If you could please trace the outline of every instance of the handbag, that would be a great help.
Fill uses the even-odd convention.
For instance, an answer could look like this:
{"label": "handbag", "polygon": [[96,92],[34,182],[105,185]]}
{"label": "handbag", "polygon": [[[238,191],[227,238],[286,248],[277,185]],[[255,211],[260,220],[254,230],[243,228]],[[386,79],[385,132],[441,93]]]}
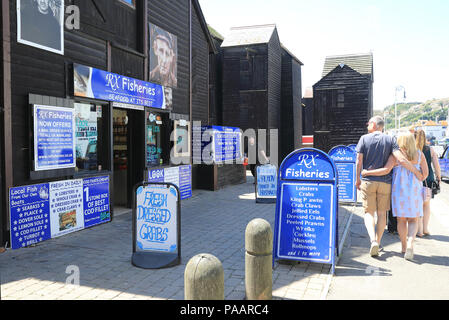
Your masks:
{"label": "handbag", "polygon": [[433,181],[431,185],[432,193],[434,195],[436,195],[440,193],[441,192],[440,185],[438,181]]}

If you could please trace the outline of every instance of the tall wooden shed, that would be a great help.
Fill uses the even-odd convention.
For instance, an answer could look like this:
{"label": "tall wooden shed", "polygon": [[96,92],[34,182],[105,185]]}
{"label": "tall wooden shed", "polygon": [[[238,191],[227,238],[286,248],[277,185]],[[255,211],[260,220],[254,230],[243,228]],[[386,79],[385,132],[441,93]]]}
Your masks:
{"label": "tall wooden shed", "polygon": [[367,133],[366,128],[366,124],[373,114],[373,84],[374,80],[373,71],[373,56],[371,52],[367,54],[360,54],[337,56],[331,56],[326,58],[322,75],[322,79],[313,86],[314,134],[315,147],[326,152],[328,152],[333,146],[354,144],[358,142],[361,136]]}
{"label": "tall wooden shed", "polygon": [[282,62],[281,103],[280,143],[280,151],[281,161],[285,158],[292,152],[300,148],[302,141],[303,122],[302,119],[302,80],[301,68],[304,64],[284,46],[282,44]]}
{"label": "tall wooden shed", "polygon": [[[276,25],[264,25],[232,28],[222,44],[223,60],[223,125],[237,127],[243,130],[250,129],[266,129],[268,134],[268,129],[279,129],[281,117],[281,83],[282,51]],[[267,149],[269,150],[269,138],[267,138]]]}

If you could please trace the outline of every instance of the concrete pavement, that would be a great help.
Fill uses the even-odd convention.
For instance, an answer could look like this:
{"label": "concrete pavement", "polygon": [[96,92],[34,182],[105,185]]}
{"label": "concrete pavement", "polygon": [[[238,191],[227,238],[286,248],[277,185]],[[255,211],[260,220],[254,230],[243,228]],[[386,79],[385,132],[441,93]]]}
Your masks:
{"label": "concrete pavement", "polygon": [[378,258],[369,257],[369,239],[363,221],[363,213],[359,211],[354,215],[348,238],[328,294],[327,299],[334,300],[442,300],[449,299],[449,204],[444,198],[438,195],[431,203],[432,213],[429,229],[432,234],[429,238],[418,238],[415,245],[415,256],[413,261],[406,261],[401,253],[401,247],[398,235],[386,233],[382,241],[383,250]]}
{"label": "concrete pavement", "polygon": [[[243,300],[245,296],[245,230],[248,223],[256,218],[262,218],[268,221],[274,230],[275,204],[255,204],[253,178],[248,176],[248,183],[241,185],[228,187],[217,192],[195,191],[193,198],[182,202],[181,243],[182,263],[174,268],[158,270],[144,270],[132,266],[130,261],[132,252],[131,214],[124,214],[114,218],[113,222],[38,244],[37,246],[0,254],[0,298],[7,300],[148,300],[159,299],[180,300],[184,299],[184,269],[189,260],[197,254],[208,253],[217,257],[223,264],[225,279],[225,300]],[[296,263],[276,264],[273,273],[273,299],[291,300],[325,299],[332,277],[329,264]],[[339,238],[341,244],[348,229],[354,207],[340,207],[339,218]],[[79,285],[72,284],[79,273]]]}

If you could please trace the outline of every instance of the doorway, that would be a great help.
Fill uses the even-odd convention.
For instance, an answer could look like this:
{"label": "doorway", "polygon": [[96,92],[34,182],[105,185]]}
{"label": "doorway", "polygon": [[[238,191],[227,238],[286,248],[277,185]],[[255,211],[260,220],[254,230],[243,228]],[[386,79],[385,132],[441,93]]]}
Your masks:
{"label": "doorway", "polygon": [[114,181],[113,185],[114,205],[119,212],[121,208],[132,208],[133,194],[133,189],[136,184],[142,182],[143,178],[145,162],[145,115],[144,111],[128,109],[113,108],[113,145]]}

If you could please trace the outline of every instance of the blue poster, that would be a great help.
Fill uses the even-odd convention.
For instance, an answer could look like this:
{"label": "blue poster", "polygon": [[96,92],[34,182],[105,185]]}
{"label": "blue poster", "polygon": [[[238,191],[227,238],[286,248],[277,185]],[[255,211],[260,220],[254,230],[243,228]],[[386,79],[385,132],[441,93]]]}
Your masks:
{"label": "blue poster", "polygon": [[165,102],[164,87],[159,85],[101,70],[77,64],[74,64],[74,95],[79,96],[134,105],[138,105],[143,106],[161,109],[165,109]]}
{"label": "blue poster", "polygon": [[243,156],[243,151],[241,145],[242,134],[240,129],[233,127],[211,126],[193,127],[193,159],[195,164],[221,164],[228,161],[232,162],[236,160],[242,160]]}
{"label": "blue poster", "polygon": [[276,199],[277,193],[277,168],[272,165],[266,165],[262,166],[258,166],[256,175],[257,179],[256,190],[256,199]]}
{"label": "blue poster", "polygon": [[337,168],[338,174],[338,196],[340,202],[357,202],[357,191],[355,186],[356,168],[356,158],[357,156],[355,151],[349,147],[343,146],[337,146],[330,151],[329,155],[333,160]]}
{"label": "blue poster", "polygon": [[69,108],[53,107],[48,106],[34,105],[34,145],[35,171],[49,170],[67,168],[73,168],[76,166],[75,143],[75,125],[74,110]]}
{"label": "blue poster", "polygon": [[181,197],[181,200],[187,199],[192,197],[192,169],[191,165],[185,165],[187,166],[183,166],[179,167],[179,186],[178,186]]}
{"label": "blue poster", "polygon": [[11,229],[11,246],[13,250],[29,246],[47,240],[51,238],[50,221],[49,210],[50,212],[50,205],[49,184],[40,184],[38,185],[19,187],[10,189],[10,207]]}
{"label": "blue poster", "polygon": [[109,176],[105,176],[101,177],[97,177],[89,178],[83,180],[84,210],[84,224],[85,228],[87,228],[103,223],[110,221],[109,182]]}
{"label": "blue poster", "polygon": [[355,152],[356,152],[356,148],[358,146],[356,144],[352,144],[348,146],[349,148]]}
{"label": "blue poster", "polygon": [[192,169],[191,165],[183,165],[183,166],[149,170],[148,173],[147,182],[172,183],[178,187],[180,192],[181,200],[184,200],[192,197]]}
{"label": "blue poster", "polygon": [[302,149],[294,152],[285,159],[280,167],[278,183],[274,239],[274,259],[282,259],[334,264],[335,260],[335,246],[337,234],[337,211],[338,207],[337,196],[337,173],[334,163],[324,152],[314,149]]}

